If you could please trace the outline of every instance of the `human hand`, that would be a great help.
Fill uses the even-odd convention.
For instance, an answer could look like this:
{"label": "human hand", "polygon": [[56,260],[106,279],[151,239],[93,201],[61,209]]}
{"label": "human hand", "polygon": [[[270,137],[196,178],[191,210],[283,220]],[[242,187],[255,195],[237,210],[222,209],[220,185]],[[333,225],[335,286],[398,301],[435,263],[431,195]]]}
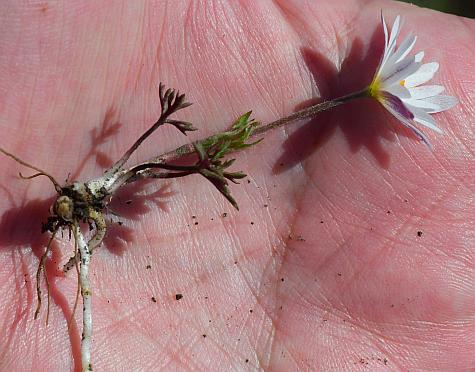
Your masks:
{"label": "human hand", "polygon": [[[403,35],[413,29],[419,37],[415,50],[426,50],[426,58],[442,64],[436,79],[462,101],[457,107],[436,117],[445,135],[428,133],[435,150],[431,152],[374,102],[356,101],[304,123],[269,132],[262,143],[238,155],[234,168],[250,175],[240,186],[232,186],[232,192],[241,207],[238,213],[203,179],[193,176],[171,182],[148,183],[125,190],[112,207],[123,216],[109,227],[107,242],[93,255],[92,268],[94,329],[93,340],[93,367],[97,370],[201,369],[206,370],[361,370],[460,370],[473,365],[473,173],[473,99],[474,22],[394,2],[342,1],[297,1],[221,3],[215,1],[75,3],[14,3],[2,5],[0,64],[2,68],[1,146],[61,179],[90,179],[119,157],[158,115],[158,82],[185,92],[194,105],[179,114],[201,130],[185,138],[171,128],[161,129],[145,142],[131,161],[139,161],[228,127],[235,118],[251,108],[255,118],[265,123],[291,112],[312,98],[331,98],[368,85],[381,55],[382,35],[379,18],[381,7],[390,24],[398,13],[406,19]],[[75,323],[67,330],[77,284],[74,271],[62,277],[59,271],[74,249],[66,236],[55,245],[47,269],[50,281],[52,303],[48,327],[44,326],[45,306],[38,321],[32,320],[36,302],[34,273],[47,238],[39,233],[55,192],[47,180],[20,181],[16,174],[24,168],[3,156],[0,253],[1,370],[51,370],[80,369],[80,331]]]}

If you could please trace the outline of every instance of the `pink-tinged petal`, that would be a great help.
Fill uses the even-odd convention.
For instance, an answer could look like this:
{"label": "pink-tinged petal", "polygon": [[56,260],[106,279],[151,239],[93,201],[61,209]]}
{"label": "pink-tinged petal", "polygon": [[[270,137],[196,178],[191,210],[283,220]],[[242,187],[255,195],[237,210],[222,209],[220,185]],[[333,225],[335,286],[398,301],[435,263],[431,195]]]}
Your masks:
{"label": "pink-tinged petal", "polygon": [[394,95],[388,92],[381,92],[381,101],[386,108],[391,108],[391,110],[396,112],[400,115],[410,120],[414,119],[414,115],[406,106],[401,99]]}
{"label": "pink-tinged petal", "polygon": [[423,132],[422,132],[416,127],[405,117],[400,114],[391,107],[383,103],[383,104],[388,111],[400,122],[408,128],[413,131],[414,134],[429,147],[430,150],[432,150],[432,146],[430,142]]}
{"label": "pink-tinged petal", "polygon": [[439,127],[438,128],[434,119],[433,119],[431,115],[427,113],[427,111],[421,108],[416,107],[409,105],[407,105],[408,109],[410,109],[414,116],[413,120],[416,122],[421,124],[437,132],[442,134],[443,132]]}
{"label": "pink-tinged petal", "polygon": [[438,106],[438,108],[428,111],[428,113],[436,113],[440,112],[445,111],[453,107],[459,103],[459,101],[456,97],[444,95],[436,95],[438,96],[429,97],[424,100],[432,103]]}
{"label": "pink-tinged petal", "polygon": [[411,98],[416,99],[424,99],[430,97],[436,96],[443,92],[445,89],[443,86],[439,85],[424,85],[426,86],[421,86],[408,89],[410,94]]}
{"label": "pink-tinged petal", "polygon": [[410,76],[405,80],[405,86],[409,88],[418,86],[425,83],[433,78],[434,75],[437,71],[440,65],[436,62],[430,62],[432,63],[427,63],[420,66],[419,70]]}

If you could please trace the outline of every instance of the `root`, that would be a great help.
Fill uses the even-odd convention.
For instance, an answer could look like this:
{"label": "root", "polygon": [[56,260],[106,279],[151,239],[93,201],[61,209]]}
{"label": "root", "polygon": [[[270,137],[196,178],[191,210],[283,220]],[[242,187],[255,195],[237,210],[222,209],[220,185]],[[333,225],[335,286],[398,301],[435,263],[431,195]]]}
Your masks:
{"label": "root", "polygon": [[34,319],[36,320],[40,311],[42,302],[41,295],[41,273],[43,269],[44,274],[47,290],[47,309],[46,324],[48,324],[50,307],[50,292],[49,283],[45,267],[45,263],[53,241],[56,235],[57,231],[56,229],[50,238],[45,251],[41,257],[38,267],[36,275],[37,302],[38,301],[36,310],[35,311]]}
{"label": "root", "polygon": [[92,331],[93,324],[92,323],[92,290],[90,286],[89,273],[89,269],[91,257],[91,252],[78,225],[74,224],[74,233],[77,243],[81,260],[80,261],[80,267],[79,280],[83,302],[83,329],[81,343],[81,358],[83,371],[88,371],[92,370],[91,357]]}
{"label": "root", "polygon": [[65,272],[70,270],[65,270],[66,267],[73,258],[74,260],[74,267],[76,268],[77,278],[77,287],[75,299],[74,304],[72,310],[71,316],[68,323],[68,328],[69,330],[71,326],[74,319],[75,314],[79,300],[80,290],[81,287],[80,276],[79,261],[75,258],[78,257],[78,249],[77,232],[75,228],[74,230],[74,255],[63,268],[64,273]]}
{"label": "root", "polygon": [[41,169],[22,160],[16,156],[7,151],[2,148],[0,148],[0,152],[1,152],[5,155],[11,158],[22,165],[33,170],[37,171],[39,173],[32,175],[34,176],[27,177],[23,177],[20,173],[20,177],[25,179],[29,179],[34,178],[41,175],[46,177],[52,182],[54,186],[56,191],[59,193],[61,192],[61,187],[54,177]]}

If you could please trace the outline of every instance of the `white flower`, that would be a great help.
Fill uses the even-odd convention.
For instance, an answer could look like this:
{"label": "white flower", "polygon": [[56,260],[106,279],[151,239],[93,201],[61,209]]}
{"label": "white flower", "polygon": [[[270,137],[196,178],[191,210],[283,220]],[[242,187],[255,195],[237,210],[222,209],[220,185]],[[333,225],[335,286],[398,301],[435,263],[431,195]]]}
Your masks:
{"label": "white flower", "polygon": [[425,135],[415,126],[416,122],[437,132],[442,133],[441,129],[437,127],[436,123],[430,114],[437,113],[449,109],[458,103],[457,98],[439,94],[444,91],[444,87],[440,85],[421,85],[432,79],[439,67],[437,62],[421,64],[425,52],[420,52],[415,55],[409,55],[415,44],[417,37],[411,34],[406,37],[398,48],[396,48],[396,41],[401,28],[401,19],[399,15],[395,20],[389,36],[387,26],[383,16],[381,16],[385,38],[385,44],[384,53],[372,82],[368,88],[368,94],[376,99],[393,115],[405,125],[415,132],[417,136],[422,139],[430,148],[430,144]]}

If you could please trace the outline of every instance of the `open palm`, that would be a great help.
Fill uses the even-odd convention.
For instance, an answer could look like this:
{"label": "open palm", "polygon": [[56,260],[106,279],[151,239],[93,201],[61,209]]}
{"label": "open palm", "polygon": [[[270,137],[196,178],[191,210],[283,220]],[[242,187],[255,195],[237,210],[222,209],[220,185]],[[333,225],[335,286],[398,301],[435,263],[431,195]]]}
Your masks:
{"label": "open palm", "polygon": [[[445,134],[427,133],[435,147],[432,153],[374,102],[357,101],[308,121],[270,132],[260,144],[238,155],[233,168],[250,176],[231,190],[241,209],[238,213],[205,179],[195,176],[171,181],[147,182],[125,188],[113,201],[106,243],[93,256],[92,270],[94,327],[93,364],[95,370],[393,370],[463,370],[474,366],[475,298],[473,257],[474,235],[473,185],[475,180],[473,122],[474,22],[389,1],[221,1],[203,1],[3,2],[0,45],[1,93],[0,110],[1,146],[54,175],[59,180],[93,178],[120,156],[159,114],[158,82],[181,90],[195,104],[178,115],[201,129],[185,138],[173,128],[159,129],[129,161],[136,162],[227,128],[235,118],[252,108],[253,116],[265,124],[314,100],[335,97],[366,86],[379,61],[383,39],[379,19],[381,7],[390,21],[399,13],[407,19],[402,33],[415,30],[419,37],[416,48],[442,65],[438,80],[462,102],[453,110],[436,116]],[[62,276],[61,269],[74,248],[66,235],[55,243],[47,268],[52,293],[49,326],[45,326],[46,307],[37,321],[32,320],[36,303],[35,270],[48,238],[39,231],[55,192],[46,179],[20,180],[16,173],[26,170],[6,157],[1,157],[0,283],[0,370],[67,370],[80,368],[80,310],[68,330],[77,283],[74,271]]]}

